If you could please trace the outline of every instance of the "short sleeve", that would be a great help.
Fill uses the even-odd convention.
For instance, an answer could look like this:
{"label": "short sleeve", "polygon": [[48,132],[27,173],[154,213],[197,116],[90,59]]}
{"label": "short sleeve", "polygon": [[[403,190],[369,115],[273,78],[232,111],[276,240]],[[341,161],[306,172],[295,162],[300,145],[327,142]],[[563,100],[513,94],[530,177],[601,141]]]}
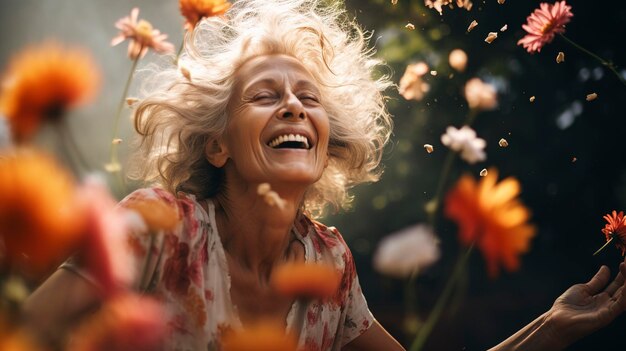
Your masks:
{"label": "short sleeve", "polygon": [[[358,277],[355,272],[350,290],[347,295],[346,306],[346,315],[341,342],[341,346],[344,346],[362,334],[373,324],[374,318],[368,307],[359,282]],[[354,265],[353,261],[347,263]]]}

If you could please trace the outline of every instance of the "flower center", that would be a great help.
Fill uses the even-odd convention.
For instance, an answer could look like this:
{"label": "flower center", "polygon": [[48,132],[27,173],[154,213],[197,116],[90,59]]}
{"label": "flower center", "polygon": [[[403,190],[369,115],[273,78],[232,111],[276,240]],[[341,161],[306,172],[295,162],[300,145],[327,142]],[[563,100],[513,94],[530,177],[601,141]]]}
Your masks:
{"label": "flower center", "polygon": [[556,21],[552,21],[552,20],[544,24],[544,25],[541,30],[541,33],[544,34],[552,32],[556,26]]}
{"label": "flower center", "polygon": [[152,38],[152,34],[153,28],[151,24],[147,21],[142,19],[138,23],[135,28],[138,41],[139,40],[145,42],[149,42]]}

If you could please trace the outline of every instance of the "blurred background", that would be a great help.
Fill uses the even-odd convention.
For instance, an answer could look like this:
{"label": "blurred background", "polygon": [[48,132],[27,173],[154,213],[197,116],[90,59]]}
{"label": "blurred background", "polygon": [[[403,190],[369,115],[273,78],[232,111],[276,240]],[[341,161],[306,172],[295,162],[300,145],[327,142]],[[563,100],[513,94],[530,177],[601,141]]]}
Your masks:
{"label": "blurred background", "polygon": [[[385,171],[381,181],[354,189],[355,201],[351,211],[327,216],[322,222],[338,227],[352,248],[364,293],[375,316],[407,346],[403,325],[405,309],[403,301],[404,281],[383,276],[372,269],[372,256],[381,237],[427,219],[423,205],[433,197],[447,150],[439,140],[448,125],[460,127],[469,112],[462,91],[466,80],[477,76],[498,88],[499,108],[479,114],[473,125],[479,136],[487,140],[487,160],[471,166],[457,160],[448,181],[448,187],[465,171],[477,176],[482,168],[497,167],[501,178],[514,175],[522,184],[522,201],[533,211],[532,221],[538,229],[519,271],[489,278],[483,258],[475,250],[457,292],[426,345],[427,350],[480,350],[493,346],[548,309],[556,297],[572,284],[587,281],[603,263],[615,270],[622,257],[612,245],[596,256],[591,256],[605,242],[602,216],[613,210],[626,210],[626,106],[626,87],[608,70],[558,37],[533,56],[515,43],[525,34],[521,27],[530,13],[539,6],[539,1],[475,1],[471,10],[444,8],[442,15],[418,1],[399,0],[395,6],[388,0],[347,0],[348,12],[370,32],[379,57],[388,63],[393,82],[398,83],[408,64],[424,60],[437,75],[426,74],[423,78],[431,87],[421,101],[406,101],[394,87],[388,91],[388,107],[394,118],[394,135],[384,157]],[[89,106],[73,111],[69,119],[72,132],[93,169],[102,169],[108,158],[114,114],[132,63],[126,56],[126,43],[111,48],[109,42],[118,32],[113,23],[137,6],[142,17],[169,36],[169,40],[178,48],[183,37],[183,20],[176,0],[1,0],[0,5],[0,68],[6,67],[12,54],[28,45],[51,38],[90,49],[104,73],[99,98]],[[595,1],[569,0],[574,16],[567,26],[566,36],[598,55],[626,68],[626,4],[619,2],[599,6]],[[455,225],[444,218],[437,218],[437,228],[442,250],[441,259],[416,279],[417,308],[420,318],[425,318],[441,292],[460,249]],[[624,315],[612,325],[576,343],[570,350],[621,350],[626,323]],[[465,72],[452,71],[448,63],[448,54],[459,47],[469,55]],[[122,155],[128,154],[132,133],[129,110],[125,110],[121,123]],[[36,142],[52,152],[58,148],[50,131],[42,131]],[[165,62],[169,59],[150,53],[139,64],[139,68],[153,62]],[[500,34],[491,45],[483,42],[489,31]],[[557,65],[554,59],[559,51],[565,52],[565,62]],[[130,96],[136,95],[140,79],[133,80]],[[422,147],[426,143],[432,144],[436,151],[428,155]],[[468,33],[466,28],[473,19],[480,25]],[[585,95],[596,92],[598,99],[585,102]],[[507,149],[497,146],[501,137],[509,142]],[[409,22],[415,26],[414,31],[404,28]],[[509,30],[499,32],[505,23]]]}

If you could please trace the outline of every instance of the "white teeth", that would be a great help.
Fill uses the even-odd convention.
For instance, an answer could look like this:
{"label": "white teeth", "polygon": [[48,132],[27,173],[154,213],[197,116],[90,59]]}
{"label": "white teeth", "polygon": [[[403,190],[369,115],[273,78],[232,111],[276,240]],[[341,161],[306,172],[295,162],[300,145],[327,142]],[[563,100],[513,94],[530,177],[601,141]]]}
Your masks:
{"label": "white teeth", "polygon": [[307,150],[309,147],[308,139],[305,136],[297,134],[286,134],[277,137],[268,143],[269,146],[273,148],[287,141],[302,142]]}

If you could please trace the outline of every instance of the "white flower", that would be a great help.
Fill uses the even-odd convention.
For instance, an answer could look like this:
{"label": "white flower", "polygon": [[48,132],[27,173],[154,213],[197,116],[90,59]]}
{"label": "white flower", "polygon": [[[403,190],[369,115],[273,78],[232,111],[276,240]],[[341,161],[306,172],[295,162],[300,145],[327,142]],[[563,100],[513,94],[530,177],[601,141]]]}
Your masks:
{"label": "white flower", "polygon": [[485,140],[477,137],[476,132],[468,126],[464,126],[457,130],[454,126],[449,126],[446,131],[446,133],[441,136],[441,140],[444,145],[457,152],[460,152],[460,157],[469,163],[472,164],[486,159],[486,155],[484,151],[486,144]]}
{"label": "white flower", "polygon": [[464,94],[470,108],[480,111],[493,110],[497,105],[497,93],[495,87],[492,85],[484,82],[478,78],[473,78],[468,80],[464,88]]}
{"label": "white flower", "polygon": [[374,256],[374,268],[380,273],[400,278],[407,277],[414,273],[418,273],[432,264],[440,258],[440,252],[438,244],[438,240],[429,226],[422,224],[417,224],[387,236],[381,240]]}

